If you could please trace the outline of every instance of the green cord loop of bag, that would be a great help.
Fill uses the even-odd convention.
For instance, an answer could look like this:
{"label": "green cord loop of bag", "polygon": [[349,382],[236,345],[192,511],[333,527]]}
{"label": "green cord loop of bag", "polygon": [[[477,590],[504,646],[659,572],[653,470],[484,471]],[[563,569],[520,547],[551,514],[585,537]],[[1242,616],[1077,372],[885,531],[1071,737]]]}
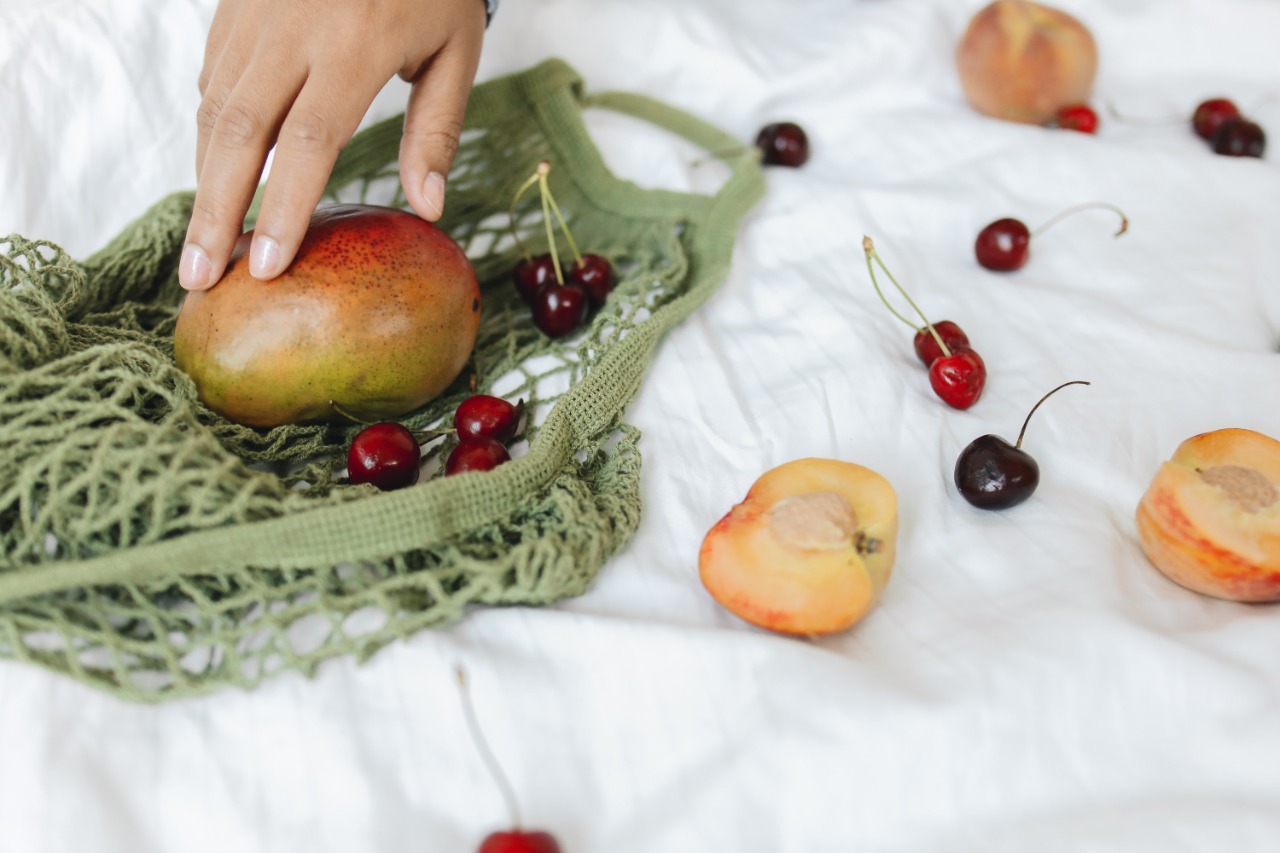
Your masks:
{"label": "green cord loop of bag", "polygon": [[[193,198],[188,192],[163,199],[92,257],[78,262],[50,243],[9,236],[0,246],[0,657],[40,665],[133,701],[152,701],[201,694],[227,686],[252,687],[276,672],[313,672],[321,661],[339,655],[366,656],[399,637],[459,619],[470,604],[545,604],[585,592],[604,563],[633,535],[640,517],[638,432],[622,420],[662,335],[701,305],[726,274],[741,219],[764,191],[755,149],[684,113],[641,95],[587,92],[575,70],[554,59],[521,73],[476,86],[450,181],[445,227],[471,256],[483,286],[483,320],[471,367],[444,395],[402,420],[413,428],[440,424],[476,388],[529,406],[529,428],[512,461],[484,474],[440,476],[451,439],[427,446],[422,482],[387,494],[342,482],[346,446],[360,426],[291,426],[259,431],[223,420],[198,403],[192,383],[173,363],[172,334],[182,295],[175,274]],[[548,249],[535,192],[507,217],[513,192],[544,158],[552,163],[551,185],[579,244],[607,257],[618,272],[618,286],[582,334],[554,342],[537,331],[509,279],[519,254],[510,225],[534,253]],[[586,128],[584,110],[605,108],[685,138],[728,177],[714,196],[643,189],[610,173]],[[402,119],[398,116],[359,132],[340,156],[327,191],[328,200],[405,206],[396,166]]]}

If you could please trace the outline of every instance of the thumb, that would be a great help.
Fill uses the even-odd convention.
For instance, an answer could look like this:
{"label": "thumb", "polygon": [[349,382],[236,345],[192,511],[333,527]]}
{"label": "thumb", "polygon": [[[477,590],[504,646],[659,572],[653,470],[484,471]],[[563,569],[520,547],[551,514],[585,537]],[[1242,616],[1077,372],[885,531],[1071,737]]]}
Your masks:
{"label": "thumb", "polygon": [[406,112],[399,157],[401,180],[406,199],[417,214],[428,221],[437,221],[443,213],[446,179],[459,144],[467,102],[478,64],[479,55],[458,47],[456,40],[440,51],[420,77],[413,83]]}

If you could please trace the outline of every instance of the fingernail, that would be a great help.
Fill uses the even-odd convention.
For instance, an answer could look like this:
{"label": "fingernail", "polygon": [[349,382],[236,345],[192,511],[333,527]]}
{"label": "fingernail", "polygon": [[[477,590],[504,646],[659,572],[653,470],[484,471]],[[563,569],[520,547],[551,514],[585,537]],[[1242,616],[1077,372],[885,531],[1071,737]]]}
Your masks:
{"label": "fingernail", "polygon": [[437,219],[441,217],[443,213],[444,198],[446,181],[444,176],[434,171],[429,173],[424,182],[423,188],[424,200],[426,204],[432,211]]}
{"label": "fingernail", "polygon": [[260,279],[268,279],[273,278],[281,272],[278,268],[280,255],[278,243],[270,237],[258,234],[253,237],[250,255],[250,274],[254,277]]}
{"label": "fingernail", "polygon": [[201,290],[208,289],[211,285],[212,266],[207,256],[202,249],[194,244],[189,243],[184,247],[181,257],[179,267],[179,280],[182,287],[188,290]]}

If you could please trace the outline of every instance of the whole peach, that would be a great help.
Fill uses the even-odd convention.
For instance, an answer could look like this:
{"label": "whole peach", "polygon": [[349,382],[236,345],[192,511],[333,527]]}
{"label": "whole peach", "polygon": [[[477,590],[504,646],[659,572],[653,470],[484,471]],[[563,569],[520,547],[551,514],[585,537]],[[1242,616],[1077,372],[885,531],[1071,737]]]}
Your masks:
{"label": "whole peach", "polygon": [[956,61],[961,85],[970,105],[985,115],[1016,122],[1044,124],[1061,108],[1088,101],[1097,72],[1097,48],[1092,34],[1078,19],[1057,9],[1025,0],[996,0],[973,16],[958,46]]}

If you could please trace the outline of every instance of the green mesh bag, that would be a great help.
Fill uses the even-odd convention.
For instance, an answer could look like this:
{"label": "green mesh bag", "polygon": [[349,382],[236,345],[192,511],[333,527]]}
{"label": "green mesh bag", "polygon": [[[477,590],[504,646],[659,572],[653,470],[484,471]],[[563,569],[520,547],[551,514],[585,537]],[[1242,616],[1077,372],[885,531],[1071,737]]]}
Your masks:
{"label": "green mesh bag", "polygon": [[[281,670],[313,671],[323,659],[350,654],[363,658],[398,637],[459,619],[470,605],[542,605],[585,592],[606,560],[626,543],[640,521],[638,433],[622,419],[661,336],[702,303],[725,276],[741,218],[764,191],[754,150],[722,132],[652,99],[625,93],[585,94],[580,76],[560,61],[476,87],[451,181],[445,227],[472,257],[484,289],[483,321],[473,360],[477,389],[528,402],[529,428],[512,461],[488,473],[440,476],[449,441],[428,446],[423,479],[414,487],[387,493],[341,481],[346,447],[359,426],[294,426],[258,431],[223,420],[197,402],[193,384],[173,363],[172,334],[181,297],[175,272],[193,196],[186,192],[165,198],[94,256],[80,263],[49,243],[9,236],[0,250],[0,656],[40,665],[131,700],[150,701],[200,694],[231,685],[249,688]],[[607,256],[619,272],[617,289],[580,335],[552,342],[536,330],[508,277],[519,253],[509,232],[508,207],[514,191],[543,158],[552,161],[551,185],[579,245]],[[644,189],[611,175],[585,128],[583,110],[614,110],[683,136],[728,167],[729,178],[713,196]],[[395,165],[402,121],[397,117],[358,133],[338,160],[327,194],[330,199],[404,206]],[[403,419],[415,428],[440,424],[471,391],[466,374],[440,398]],[[515,226],[533,251],[547,250],[536,191],[515,210]]]}

